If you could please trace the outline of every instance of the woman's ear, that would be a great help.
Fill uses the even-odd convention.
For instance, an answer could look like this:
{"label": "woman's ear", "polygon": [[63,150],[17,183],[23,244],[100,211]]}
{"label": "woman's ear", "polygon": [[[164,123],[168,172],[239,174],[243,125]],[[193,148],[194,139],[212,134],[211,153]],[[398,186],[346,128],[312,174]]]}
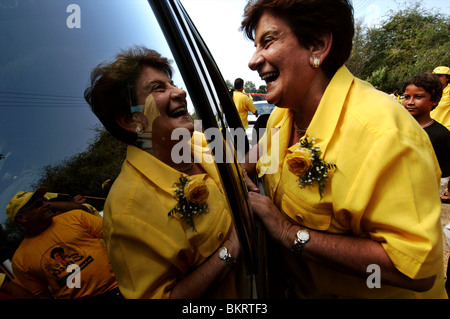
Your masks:
{"label": "woman's ear", "polygon": [[318,68],[320,64],[322,64],[324,60],[325,60],[329,53],[332,45],[333,38],[332,33],[328,31],[324,33],[316,39],[316,42],[310,48],[311,55],[310,58],[310,63],[313,67],[314,68]]}
{"label": "woman's ear", "polygon": [[122,114],[124,115],[119,115],[116,119],[117,124],[127,131],[138,134],[142,133],[144,129],[148,126],[148,122],[145,116],[142,112],[134,112],[131,117],[126,116],[128,115]]}

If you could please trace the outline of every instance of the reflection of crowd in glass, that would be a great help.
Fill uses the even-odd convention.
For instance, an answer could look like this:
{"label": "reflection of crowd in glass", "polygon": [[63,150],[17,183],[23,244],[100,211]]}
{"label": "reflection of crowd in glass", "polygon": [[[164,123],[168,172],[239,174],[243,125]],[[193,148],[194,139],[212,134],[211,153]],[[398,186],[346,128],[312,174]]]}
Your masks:
{"label": "reflection of crowd in glass", "polygon": [[[246,6],[241,29],[256,45],[248,65],[267,83],[267,101],[278,106],[270,116],[264,138],[249,153],[260,161],[242,163],[252,212],[262,221],[271,243],[278,248],[269,252],[269,259],[279,271],[270,274],[282,289],[280,294],[273,292],[268,296],[280,298],[447,298],[444,273],[440,190],[441,177],[449,176],[449,67],[439,67],[432,73],[419,74],[405,82],[403,108],[393,99],[352,75],[344,65],[351,52],[354,29],[353,13],[349,1],[324,0],[306,1],[260,0]],[[7,206],[7,217],[25,226],[26,237],[12,259],[15,280],[3,282],[3,291],[16,297],[69,298],[250,298],[239,240],[220,177],[203,138],[184,141],[192,157],[187,161],[175,162],[170,151],[180,140],[172,140],[173,129],[184,128],[193,136],[199,135],[187,110],[186,92],[174,85],[169,61],[153,50],[136,47],[121,52],[113,62],[99,65],[93,72],[85,97],[93,111],[111,134],[127,144],[127,155],[120,174],[109,191],[102,216],[84,203],[49,201],[46,187],[31,192],[19,192]],[[81,288],[69,288],[67,283],[78,274],[58,271],[75,262],[80,269]],[[369,265],[380,270],[381,288],[374,288],[367,284]],[[259,176],[264,180],[265,196],[248,176]],[[448,188],[441,199],[445,204],[449,201]],[[276,171],[268,171],[268,165],[277,167]]]}

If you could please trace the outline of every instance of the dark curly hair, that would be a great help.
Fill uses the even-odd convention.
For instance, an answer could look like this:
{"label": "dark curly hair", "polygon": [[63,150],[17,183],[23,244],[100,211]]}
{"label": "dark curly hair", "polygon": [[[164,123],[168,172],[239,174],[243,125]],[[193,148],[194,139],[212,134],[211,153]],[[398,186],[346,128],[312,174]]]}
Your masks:
{"label": "dark curly hair", "polygon": [[[439,102],[442,96],[443,90],[442,84],[438,76],[429,72],[420,73],[415,75],[410,79],[404,82],[402,88],[402,92],[405,92],[407,86],[412,85],[422,88],[431,95],[430,102]],[[432,108],[433,110],[437,105]]]}
{"label": "dark curly hair", "polygon": [[250,0],[244,11],[244,19],[241,24],[241,28],[249,39],[254,40],[254,33],[259,20],[265,10],[270,10],[271,12],[287,21],[298,40],[300,44],[306,48],[310,47],[315,44],[319,36],[327,32],[331,32],[333,37],[332,45],[329,54],[321,65],[326,74],[331,78],[342,65],[346,62],[350,55],[352,48],[352,42],[354,34],[354,25],[353,8],[349,0]]}
{"label": "dark curly hair", "polygon": [[107,130],[117,139],[128,144],[135,144],[138,134],[127,131],[117,124],[116,119],[124,116],[131,119],[130,104],[135,105],[135,82],[140,75],[143,66],[148,66],[153,67],[165,73],[168,77],[172,78],[172,69],[170,65],[171,61],[166,58],[161,56],[158,52],[141,46],[136,46],[127,50],[123,50],[118,54],[113,62],[106,63],[102,63],[95,68],[91,74],[90,86],[85,90],[84,95],[85,99],[91,107],[92,110]]}

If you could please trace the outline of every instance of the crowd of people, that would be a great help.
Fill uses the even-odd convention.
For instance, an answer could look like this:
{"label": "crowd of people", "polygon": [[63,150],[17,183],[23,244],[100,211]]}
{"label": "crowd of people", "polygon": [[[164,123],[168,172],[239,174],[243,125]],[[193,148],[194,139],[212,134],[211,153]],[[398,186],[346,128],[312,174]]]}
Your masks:
{"label": "crowd of people", "polygon": [[[247,182],[249,203],[253,213],[260,219],[270,239],[279,248],[268,257],[282,269],[277,278],[283,288],[282,298],[446,298],[440,201],[439,196],[441,177],[448,173],[448,135],[431,109],[450,113],[450,108],[441,105],[446,90],[433,73],[420,74],[405,82],[403,108],[392,98],[351,74],[344,64],[350,56],[354,31],[353,9],[349,0],[257,0],[246,5],[241,29],[256,46],[248,65],[267,83],[267,102],[277,105],[267,123],[266,133],[247,155],[258,160],[241,164]],[[114,61],[101,64],[94,69],[85,97],[97,117],[112,135],[127,145],[127,155],[120,174],[110,189],[101,218],[78,208],[54,214],[53,204],[45,199],[47,188],[39,188],[33,192],[19,192],[6,208],[7,217],[25,226],[26,236],[12,259],[16,288],[6,291],[23,297],[60,298],[249,298],[240,243],[219,174],[204,139],[199,135],[187,110],[186,92],[173,84],[170,61],[155,51],[141,46],[119,52]],[[176,161],[171,148],[180,143],[187,144],[181,150],[189,149],[190,160]],[[380,283],[376,288],[368,284],[368,269],[378,269]],[[192,139],[171,139],[174,129],[184,129]],[[258,176],[264,180],[264,195],[249,177]]]}

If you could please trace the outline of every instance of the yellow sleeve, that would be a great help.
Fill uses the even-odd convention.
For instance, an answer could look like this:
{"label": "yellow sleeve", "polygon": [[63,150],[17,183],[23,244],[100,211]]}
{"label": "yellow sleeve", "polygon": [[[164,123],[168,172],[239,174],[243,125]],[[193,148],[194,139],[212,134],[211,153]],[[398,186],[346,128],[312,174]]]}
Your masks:
{"label": "yellow sleeve", "polygon": [[16,260],[16,256],[13,256],[12,265],[13,270],[14,274],[14,281],[20,286],[34,295],[38,295],[48,290],[48,284],[45,280],[41,280],[39,276],[33,275],[32,270],[28,269],[26,265],[21,265],[17,264]]}
{"label": "yellow sleeve", "polygon": [[439,103],[434,110],[431,111],[430,116],[438,122],[445,126],[446,127],[450,130],[450,83],[444,90],[443,94]]}
{"label": "yellow sleeve", "polygon": [[103,236],[103,232],[102,225],[103,221],[101,217],[88,213],[82,210],[74,210],[66,213],[64,214],[68,214],[65,216],[71,216],[76,219],[80,221],[80,222],[83,226],[93,237],[98,238],[102,238]]}
{"label": "yellow sleeve", "polygon": [[173,240],[162,233],[151,225],[129,214],[116,216],[113,221],[116,227],[108,241],[108,250],[111,262],[121,291],[124,296],[129,299],[140,299],[144,298],[163,299],[169,298],[171,289],[175,284],[180,270],[176,267],[178,255],[183,250]]}
{"label": "yellow sleeve", "polygon": [[[441,206],[438,195],[439,185],[439,171],[429,145],[399,136],[394,132],[379,139],[363,161],[344,200],[348,210],[356,212],[353,227],[354,232],[362,234],[368,233],[371,238],[381,243],[397,269],[409,277],[414,278],[424,278],[438,274],[442,266],[442,239],[440,217]],[[357,211],[364,213],[358,216]]]}
{"label": "yellow sleeve", "polygon": [[254,114],[257,110],[254,104],[250,98],[246,99],[248,100],[247,103],[247,107],[248,111],[252,112]]}

